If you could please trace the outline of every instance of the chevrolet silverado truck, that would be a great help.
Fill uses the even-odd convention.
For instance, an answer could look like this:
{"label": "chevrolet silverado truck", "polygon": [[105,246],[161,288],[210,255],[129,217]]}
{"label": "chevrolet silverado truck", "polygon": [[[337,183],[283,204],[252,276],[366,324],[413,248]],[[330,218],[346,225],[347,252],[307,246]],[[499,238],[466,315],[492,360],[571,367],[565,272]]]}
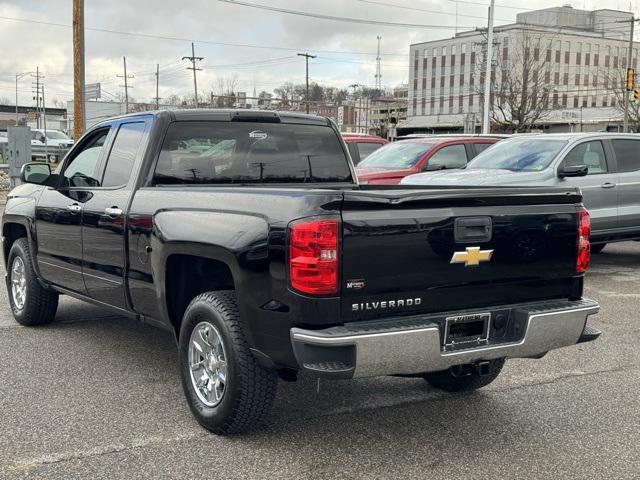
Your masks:
{"label": "chevrolet silverado truck", "polygon": [[334,123],[322,117],[258,111],[198,110],[142,113],[97,123],[77,142],[54,173],[46,163],[27,163],[20,174],[24,183],[9,193],[2,222],[3,248],[10,304],[15,320],[28,327],[52,322],[62,293],[170,331],[177,341],[182,384],[188,405],[200,424],[219,435],[251,430],[269,415],[279,379],[294,381],[299,373],[333,380],[387,375],[421,377],[434,387],[447,391],[471,391],[493,382],[507,358],[541,358],[550,350],[596,339],[600,333],[586,322],[600,308],[596,302],[583,298],[583,281],[589,262],[589,215],[576,188],[530,187],[426,188],[358,185],[348,151]]}

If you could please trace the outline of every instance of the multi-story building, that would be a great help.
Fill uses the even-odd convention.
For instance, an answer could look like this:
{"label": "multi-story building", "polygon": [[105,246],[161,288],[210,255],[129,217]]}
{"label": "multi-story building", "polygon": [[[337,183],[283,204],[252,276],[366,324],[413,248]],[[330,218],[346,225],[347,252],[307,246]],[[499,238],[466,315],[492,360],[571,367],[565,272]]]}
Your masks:
{"label": "multi-story building", "polygon": [[[491,116],[495,127],[505,127],[498,120],[523,100],[522,91],[542,110],[534,128],[555,131],[617,129],[621,119],[622,80],[626,71],[630,20],[634,17],[632,13],[606,9],[587,11],[565,6],[517,14],[516,23],[495,27],[491,79]],[[452,38],[410,45],[408,119],[397,126],[400,133],[442,131],[454,132],[479,128],[482,119],[487,49],[486,31],[470,31],[457,34]],[[637,66],[637,47],[632,54],[632,66]]]}

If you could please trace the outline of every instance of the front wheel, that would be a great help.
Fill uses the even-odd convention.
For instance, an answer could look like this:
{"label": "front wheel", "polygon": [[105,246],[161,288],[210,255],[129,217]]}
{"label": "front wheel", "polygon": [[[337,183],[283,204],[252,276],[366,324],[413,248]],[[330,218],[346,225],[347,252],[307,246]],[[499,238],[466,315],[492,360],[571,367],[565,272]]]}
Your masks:
{"label": "front wheel", "polygon": [[451,392],[473,391],[486,386],[493,382],[499,375],[505,363],[505,358],[490,360],[487,373],[481,376],[477,371],[467,372],[463,372],[463,368],[453,367],[448,370],[424,374],[423,378],[433,387],[444,391]]}
{"label": "front wheel", "polygon": [[28,242],[26,238],[19,238],[13,244],[10,250],[7,263],[7,276],[9,295],[9,301],[14,317],[19,324],[26,326],[32,326],[48,324],[53,321],[57,310],[59,294],[56,292],[45,289],[39,282],[34,270]]}
{"label": "front wheel", "polygon": [[230,291],[215,291],[201,294],[190,303],[184,315],[179,338],[182,385],[191,411],[201,425],[214,433],[222,435],[240,433],[253,429],[269,415],[276,394],[278,377],[275,371],[266,369],[258,364],[250,350],[242,332],[235,293]]}

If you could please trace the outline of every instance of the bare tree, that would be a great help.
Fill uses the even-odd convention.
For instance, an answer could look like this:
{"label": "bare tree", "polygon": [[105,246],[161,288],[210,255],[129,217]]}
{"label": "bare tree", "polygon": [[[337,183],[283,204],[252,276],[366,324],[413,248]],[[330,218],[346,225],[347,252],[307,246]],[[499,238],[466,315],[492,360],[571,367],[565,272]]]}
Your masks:
{"label": "bare tree", "polygon": [[634,92],[629,92],[629,102],[625,107],[626,73],[626,69],[622,68],[618,69],[611,69],[605,78],[605,92],[611,92],[612,105],[619,113],[622,118],[627,107],[629,114],[629,127],[632,132],[640,132],[640,106],[634,100]]}
{"label": "bare tree", "polygon": [[[495,128],[505,131],[516,132],[526,132],[536,127],[549,113],[550,99],[553,93],[552,77],[555,66],[552,60],[552,38],[547,34],[537,34],[527,31],[516,33],[515,44],[505,52],[499,48],[495,60],[492,83],[493,87],[490,116]],[[482,80],[477,82],[476,91],[484,99],[484,72],[475,75]],[[552,107],[557,107],[558,95],[553,95]]]}
{"label": "bare tree", "polygon": [[279,99],[280,107],[286,109],[292,108],[295,96],[296,86],[291,82],[286,82],[281,86],[274,89],[274,92]]}
{"label": "bare tree", "polygon": [[239,81],[237,74],[230,77],[221,77],[217,78],[216,83],[213,89],[214,95],[216,97],[215,106],[219,108],[231,108],[235,106],[238,91]]}

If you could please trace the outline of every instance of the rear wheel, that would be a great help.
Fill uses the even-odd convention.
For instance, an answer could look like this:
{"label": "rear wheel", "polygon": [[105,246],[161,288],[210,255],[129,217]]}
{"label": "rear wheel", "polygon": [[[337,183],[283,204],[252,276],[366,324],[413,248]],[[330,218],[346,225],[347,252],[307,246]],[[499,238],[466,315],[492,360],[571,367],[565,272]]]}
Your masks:
{"label": "rear wheel", "polygon": [[505,358],[490,360],[486,374],[480,375],[477,371],[465,372],[462,366],[454,367],[447,370],[425,374],[423,378],[433,387],[444,391],[451,392],[473,391],[486,386],[493,382],[499,375],[505,362]]}
{"label": "rear wheel", "polygon": [[45,289],[40,283],[34,270],[27,238],[18,238],[12,246],[7,260],[9,300],[13,315],[17,322],[22,325],[29,326],[43,325],[52,322],[56,314],[58,303],[59,293]]}
{"label": "rear wheel", "polygon": [[182,321],[179,341],[182,384],[191,411],[202,426],[215,433],[222,435],[245,432],[254,428],[269,415],[276,393],[278,376],[275,371],[266,369],[258,364],[250,350],[242,332],[235,293],[228,291],[215,291],[201,294],[194,299],[187,308]]}
{"label": "rear wheel", "polygon": [[591,253],[596,254],[601,253],[606,246],[608,244],[604,243],[599,243],[601,244],[592,244],[590,247],[590,249]]}

